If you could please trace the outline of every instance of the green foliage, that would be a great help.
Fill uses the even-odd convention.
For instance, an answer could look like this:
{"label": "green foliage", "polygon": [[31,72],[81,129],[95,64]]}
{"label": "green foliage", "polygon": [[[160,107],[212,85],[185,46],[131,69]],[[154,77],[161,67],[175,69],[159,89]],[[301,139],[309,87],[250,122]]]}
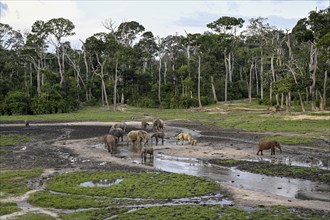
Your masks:
{"label": "green foliage", "polygon": [[[81,104],[92,105],[104,102],[102,83],[104,83],[109,101],[113,95],[114,83],[114,72],[118,74],[117,95],[125,97],[125,103],[139,107],[170,109],[197,107],[196,94],[198,78],[198,57],[200,56],[202,106],[212,104],[211,77],[212,75],[218,100],[223,102],[226,91],[228,100],[247,98],[250,66],[252,61],[255,68],[252,77],[252,97],[258,98],[262,87],[264,92],[268,93],[275,77],[273,93],[286,93],[291,92],[292,98],[298,100],[298,91],[303,94],[315,82],[315,91],[323,91],[324,74],[328,68],[329,50],[329,18],[330,8],[317,11],[311,11],[308,17],[299,20],[289,35],[265,22],[267,18],[251,19],[247,29],[238,36],[237,32],[245,22],[242,18],[224,16],[205,25],[216,33],[193,34],[187,33],[186,37],[169,35],[157,42],[151,31],[144,32],[144,26],[135,21],[122,22],[112,33],[91,33],[80,50],[73,49],[69,42],[63,42],[63,38],[74,35],[75,26],[70,20],[63,18],[54,18],[47,21],[35,21],[24,42],[23,34],[6,24],[0,24],[2,33],[5,38],[0,46],[0,114],[45,114],[64,113],[76,111]],[[311,43],[318,46],[316,82],[310,79],[309,68]],[[59,63],[57,53],[47,52],[49,36],[53,38],[56,44],[56,51],[61,51],[65,47],[65,55]],[[233,72],[232,77],[225,92],[225,59]],[[270,65],[269,60],[275,50],[282,51],[281,56],[275,58],[276,62]],[[158,100],[158,74],[161,70],[161,101]],[[269,100],[264,99],[260,103],[272,105]],[[304,100],[310,101],[312,96],[303,95]],[[290,51],[286,42],[290,39]],[[329,86],[326,86],[326,94],[329,94]],[[38,91],[37,84],[41,86],[41,91]],[[191,90],[194,98],[189,98]],[[330,106],[328,97],[326,107]],[[101,68],[105,76],[100,75]],[[295,72],[295,81],[291,74]],[[264,40],[274,38],[271,42]],[[162,57],[162,63],[157,59]],[[191,53],[187,54],[188,47]],[[165,62],[168,64],[165,71]]]}
{"label": "green foliage", "polygon": [[28,114],[29,112],[29,102],[27,94],[23,92],[19,91],[10,91],[5,98],[4,103],[4,112],[9,115],[16,114]]}
{"label": "green foliage", "polygon": [[14,146],[23,143],[31,141],[31,138],[26,135],[12,134],[0,134],[0,147],[5,146]]}
{"label": "green foliage", "polygon": [[0,187],[0,198],[5,198],[9,196],[15,196],[23,194],[28,191],[29,191],[29,186],[28,188],[27,181],[30,179],[38,176],[41,175],[42,171],[41,169],[32,169],[30,170],[3,170],[0,174],[0,180],[1,178]]}
{"label": "green foliage", "polygon": [[273,84],[274,92],[279,93],[283,93],[287,94],[288,92],[293,91],[294,83],[295,85],[294,79],[291,75],[290,77],[284,77],[281,79],[277,81]]}
{"label": "green foliage", "polygon": [[0,202],[0,216],[1,216],[13,213],[21,210],[22,209],[18,208],[16,203],[8,203]]}
{"label": "green foliage", "polygon": [[131,103],[133,106],[147,108],[154,108],[156,106],[156,102],[152,99],[146,96],[143,96],[141,97],[137,100],[135,100]]}

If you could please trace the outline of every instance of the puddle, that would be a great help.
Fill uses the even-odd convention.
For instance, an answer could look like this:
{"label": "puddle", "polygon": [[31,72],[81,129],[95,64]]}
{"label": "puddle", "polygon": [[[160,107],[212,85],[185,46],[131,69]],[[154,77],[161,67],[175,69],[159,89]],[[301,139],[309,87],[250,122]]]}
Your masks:
{"label": "puddle", "polygon": [[114,180],[110,179],[103,179],[105,180],[100,180],[97,182],[89,181],[81,183],[80,182],[80,186],[87,187],[110,187],[110,186],[118,184],[124,180],[122,179],[118,179]]}
{"label": "puddle", "polygon": [[[315,200],[330,201],[330,185],[322,183],[305,180],[281,177],[275,177],[241,171],[235,168],[228,168],[204,162],[195,158],[174,157],[161,154],[156,154],[153,160],[148,159],[144,162],[137,152],[132,151],[131,146],[129,149],[126,144],[117,148],[117,153],[113,156],[124,158],[133,163],[144,164],[148,166],[152,166],[160,170],[175,173],[184,173],[190,175],[203,177],[240,188],[250,190],[284,196],[290,198],[295,198],[309,200]],[[308,161],[304,158],[297,158],[293,159],[289,157],[273,158],[257,158],[249,161],[268,161],[274,163],[280,163],[294,166],[315,167],[329,170],[321,161],[315,158]],[[176,135],[182,131],[186,131],[190,133],[195,137],[201,136],[198,131],[188,129],[179,127],[169,126],[167,134],[169,139],[165,139],[166,144],[175,144],[175,140],[172,140]],[[98,145],[94,147],[103,147],[103,145]]]}
{"label": "puddle", "polygon": [[[176,157],[159,154],[156,154],[153,160],[147,159],[145,165],[152,166],[160,170],[175,173],[182,173],[190,175],[203,177],[240,188],[255,191],[268,193],[293,198],[308,200],[315,200],[330,201],[330,185],[322,183],[305,180],[281,177],[275,177],[241,171],[237,169],[224,167],[204,162],[195,158]],[[127,148],[122,148],[120,153],[116,156],[121,156],[134,163],[143,163],[138,154],[128,151]]]}
{"label": "puddle", "polygon": [[305,199],[313,199],[326,201],[330,201],[330,186],[327,184],[320,183],[304,180],[280,177],[274,177],[241,171],[234,168],[228,168],[203,162],[197,159],[173,157],[163,155],[161,156],[157,155],[154,159],[153,164],[154,167],[165,171],[176,173],[182,173],[209,178],[216,181],[244,189],[258,191],[292,198]]}
{"label": "puddle", "polygon": [[304,167],[317,168],[321,169],[330,170],[330,167],[325,166],[323,162],[320,160],[316,158],[313,158],[307,159],[304,157],[301,158],[297,157],[296,156],[293,160],[291,157],[287,157],[283,156],[285,157],[275,158],[269,158],[261,157],[257,159],[246,160],[248,161],[255,162],[264,161],[269,162],[273,164],[283,164],[291,166],[297,166]]}

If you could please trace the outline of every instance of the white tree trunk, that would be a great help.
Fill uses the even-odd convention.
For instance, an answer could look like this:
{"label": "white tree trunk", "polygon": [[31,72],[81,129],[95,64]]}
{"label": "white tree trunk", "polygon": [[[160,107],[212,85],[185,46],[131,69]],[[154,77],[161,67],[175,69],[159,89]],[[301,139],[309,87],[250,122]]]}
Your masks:
{"label": "white tree trunk", "polygon": [[198,97],[199,107],[201,108],[202,106],[200,92],[200,87],[201,79],[200,81],[201,75],[201,57],[199,53],[198,55]]}
{"label": "white tree trunk", "polygon": [[117,90],[118,74],[118,58],[116,59],[115,70],[114,86],[113,103],[113,111],[116,111],[117,109]]}
{"label": "white tree trunk", "polygon": [[160,57],[159,62],[158,77],[158,101],[160,105],[161,102],[161,72],[162,60]]}
{"label": "white tree trunk", "polygon": [[248,91],[249,97],[249,101],[251,104],[252,100],[252,78],[253,72],[252,74],[254,67],[253,69],[254,65],[254,62],[252,62],[250,67],[249,82],[249,87]]}
{"label": "white tree trunk", "polygon": [[219,100],[217,98],[215,89],[213,76],[211,76],[211,82],[213,97],[214,101],[216,102]]}

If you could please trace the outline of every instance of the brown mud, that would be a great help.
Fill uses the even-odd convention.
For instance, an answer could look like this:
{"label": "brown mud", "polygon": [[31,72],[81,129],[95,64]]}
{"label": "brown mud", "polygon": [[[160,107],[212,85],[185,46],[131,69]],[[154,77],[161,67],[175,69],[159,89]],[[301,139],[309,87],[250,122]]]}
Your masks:
{"label": "brown mud", "polygon": [[[104,147],[101,137],[107,133],[112,123],[88,122],[30,122],[30,127],[25,127],[23,123],[11,123],[1,122],[0,134],[26,134],[32,139],[29,143],[25,143],[15,146],[2,147],[0,166],[2,170],[11,169],[28,169],[38,167],[44,168],[45,172],[41,177],[30,182],[30,186],[34,190],[42,189],[47,179],[58,173],[80,170],[98,170],[115,171],[120,170],[138,172],[150,170],[159,170],[152,166],[133,161],[120,154],[116,155],[110,155]],[[165,130],[166,136],[164,145],[152,143],[156,155],[162,155],[187,158],[197,158],[202,160],[217,159],[256,160],[257,146],[259,138],[276,134],[274,133],[250,132],[228,128],[222,128],[204,125],[194,121],[184,121],[174,120],[165,122]],[[304,200],[245,189],[228,184],[222,184],[226,190],[230,193],[234,203],[238,205],[254,207],[259,206],[282,205],[292,207],[299,207],[319,210],[330,211],[330,202],[314,199]],[[317,139],[312,143],[301,145],[286,145],[282,146],[283,153],[270,156],[270,151],[265,151],[262,160],[279,160],[283,158],[289,158],[293,161],[299,161],[305,165],[312,166],[320,166],[328,170],[330,154],[329,140]],[[176,144],[176,135],[183,129],[187,129],[192,132],[193,136],[199,142],[195,147],[187,143]],[[126,122],[128,126],[127,131],[141,128],[139,121]],[[118,150],[128,148],[125,135],[124,142],[119,143]],[[25,199],[19,198],[10,198],[0,201],[14,201]],[[152,131],[150,127],[146,129],[151,135]]]}

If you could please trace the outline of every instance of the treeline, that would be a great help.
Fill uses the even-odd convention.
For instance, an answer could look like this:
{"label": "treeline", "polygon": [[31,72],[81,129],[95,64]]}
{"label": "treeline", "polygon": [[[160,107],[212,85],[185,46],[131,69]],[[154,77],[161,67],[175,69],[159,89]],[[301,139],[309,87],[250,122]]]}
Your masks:
{"label": "treeline", "polygon": [[155,37],[151,31],[146,31],[142,25],[135,21],[125,22],[116,27],[112,20],[103,21],[105,32],[93,34],[84,41],[80,50],[73,49],[68,41],[63,41],[66,37],[74,35],[75,26],[70,20],[63,18],[55,18],[48,21],[39,20],[34,23],[29,33],[21,33],[7,24],[0,24],[0,114],[37,114],[71,112],[83,105],[97,105],[112,106],[116,111],[118,104],[128,104],[143,107],[179,108],[199,107],[216,102],[247,98],[251,101],[254,97],[264,104],[281,106],[289,112],[293,102],[301,106],[302,112],[307,107],[312,110],[324,110],[329,103],[327,96],[329,92],[328,74],[330,63],[330,8],[318,11],[311,11],[308,17],[300,19],[291,31],[280,30],[268,24],[266,18],[251,18],[246,29],[241,30],[245,21],[240,18],[224,16],[206,25],[210,30],[202,34],[192,34],[187,32],[185,36],[171,35],[163,38]]}

